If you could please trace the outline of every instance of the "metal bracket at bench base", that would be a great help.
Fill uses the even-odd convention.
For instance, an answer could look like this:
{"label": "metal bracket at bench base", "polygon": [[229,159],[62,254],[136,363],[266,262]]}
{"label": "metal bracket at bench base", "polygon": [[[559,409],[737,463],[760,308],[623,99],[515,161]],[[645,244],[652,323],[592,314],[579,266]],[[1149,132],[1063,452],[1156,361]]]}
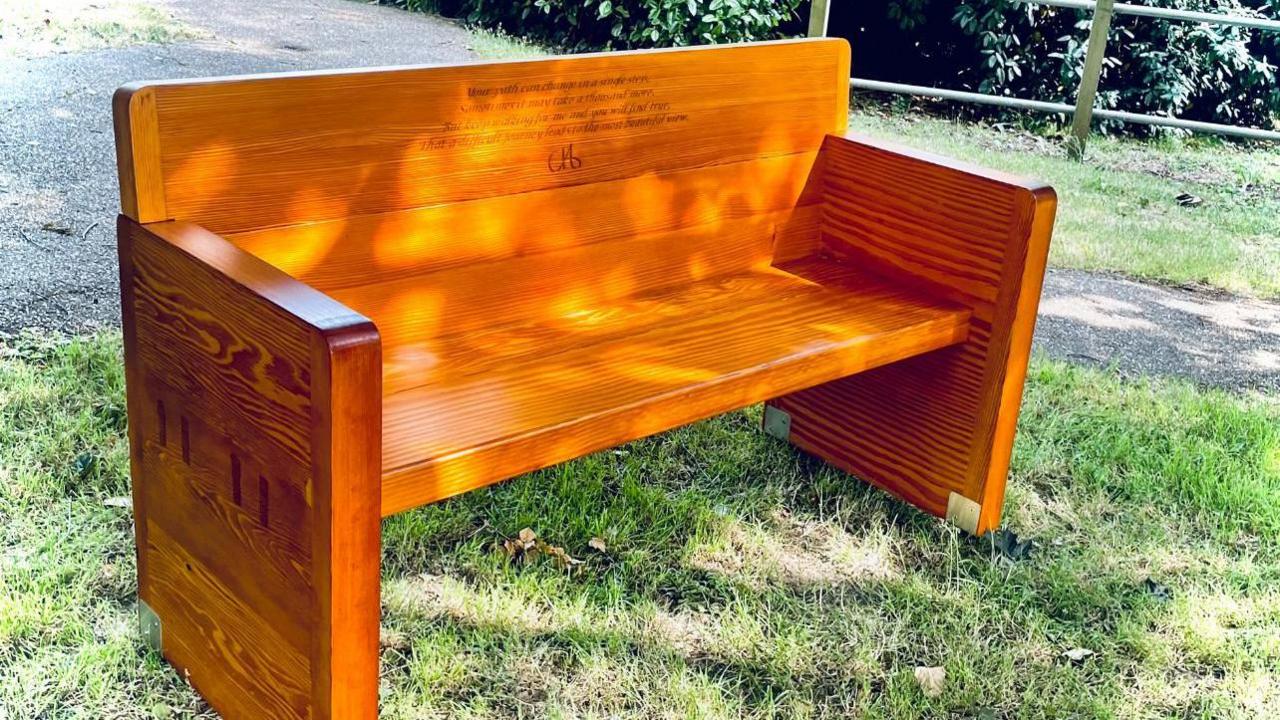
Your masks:
{"label": "metal bracket at bench base", "polygon": [[976,535],[981,511],[981,506],[976,502],[955,492],[951,492],[948,502],[946,516],[947,521],[972,535]]}
{"label": "metal bracket at bench base", "polygon": [[766,404],[764,408],[763,427],[764,432],[772,436],[788,442],[789,440],[791,425],[791,415],[772,406]]}
{"label": "metal bracket at bench base", "polygon": [[162,653],[162,624],[160,618],[149,606],[146,602],[139,599],[138,604],[138,614],[140,630],[144,642],[157,653]]}

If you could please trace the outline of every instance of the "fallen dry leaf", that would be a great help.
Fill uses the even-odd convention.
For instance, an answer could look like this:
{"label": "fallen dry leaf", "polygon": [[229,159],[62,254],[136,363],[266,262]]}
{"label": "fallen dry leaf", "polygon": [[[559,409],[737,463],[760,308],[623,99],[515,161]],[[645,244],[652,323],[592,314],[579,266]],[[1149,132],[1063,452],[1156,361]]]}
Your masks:
{"label": "fallen dry leaf", "polygon": [[1078,663],[1095,654],[1093,650],[1082,648],[1073,648],[1063,652],[1062,655],[1073,662]]}
{"label": "fallen dry leaf", "polygon": [[380,638],[379,636],[380,647],[384,649],[404,650],[409,647],[409,642],[407,636],[400,631],[384,627],[380,627]]}
{"label": "fallen dry leaf", "polygon": [[600,537],[592,537],[588,544],[589,547],[601,553],[607,552],[607,545],[605,540]]}
{"label": "fallen dry leaf", "polygon": [[510,557],[523,559],[527,561],[531,560],[537,555],[538,547],[541,543],[533,529],[527,527],[519,531],[517,538],[503,540],[501,546],[504,552]]}
{"label": "fallen dry leaf", "polygon": [[554,546],[537,537],[536,533],[530,528],[523,528],[516,539],[504,539],[501,544],[502,550],[511,558],[520,560],[527,564],[535,561],[540,556],[544,555],[549,557],[561,567],[567,569],[571,569],[585,562],[572,557],[561,546]]}
{"label": "fallen dry leaf", "polygon": [[543,549],[544,552],[553,558],[557,565],[563,568],[568,569],[583,563],[583,561],[574,558],[567,553],[562,547],[546,545]]}
{"label": "fallen dry leaf", "polygon": [[938,697],[942,694],[945,683],[945,667],[932,667],[920,666],[915,668],[914,673],[915,678],[923,694],[927,697],[933,698]]}

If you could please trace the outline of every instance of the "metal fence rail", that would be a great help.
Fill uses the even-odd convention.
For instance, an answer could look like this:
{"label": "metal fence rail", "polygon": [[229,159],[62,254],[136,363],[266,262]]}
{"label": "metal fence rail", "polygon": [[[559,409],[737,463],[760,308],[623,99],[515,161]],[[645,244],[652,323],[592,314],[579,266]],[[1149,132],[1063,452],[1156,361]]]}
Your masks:
{"label": "metal fence rail", "polygon": [[[1280,21],[1238,15],[1209,13],[1171,9],[1123,3],[1114,3],[1113,13],[1117,14],[1212,24],[1237,26],[1270,31],[1280,31]],[[1017,0],[1024,3],[1083,10],[1092,10],[1097,3],[1092,0]]]}
{"label": "metal fence rail", "polygon": [[[1017,0],[1025,4],[1093,11],[1084,69],[1077,91],[1075,105],[979,93],[852,78],[851,87],[858,89],[903,94],[990,105],[1073,116],[1072,138],[1069,148],[1073,156],[1082,157],[1094,117],[1129,123],[1178,128],[1198,132],[1280,142],[1280,132],[1253,128],[1189,120],[1173,117],[1093,108],[1113,15],[1118,14],[1182,21],[1245,27],[1270,32],[1280,32],[1280,21],[1241,16],[1166,9],[1105,0]],[[829,12],[828,0],[812,0],[809,35],[816,36],[826,35]]]}

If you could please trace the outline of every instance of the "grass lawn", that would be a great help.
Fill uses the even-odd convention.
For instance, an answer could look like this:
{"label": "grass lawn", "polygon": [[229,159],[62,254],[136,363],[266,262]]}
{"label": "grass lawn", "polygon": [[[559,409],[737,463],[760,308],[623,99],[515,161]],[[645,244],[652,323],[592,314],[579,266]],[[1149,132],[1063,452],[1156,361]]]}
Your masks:
{"label": "grass lawn", "polygon": [[[1105,373],[1037,360],[1032,370],[1007,507],[1008,525],[1037,544],[1029,559],[1010,561],[987,540],[974,540],[761,434],[756,409],[725,416],[390,519],[384,524],[383,718],[624,717],[967,717],[1264,718],[1280,714],[1280,406],[1275,398],[1230,395],[1165,381],[1126,382]],[[129,511],[103,501],[128,493],[119,341],[105,336],[78,340],[11,339],[0,350],[0,718],[212,717],[180,679],[140,645],[134,622],[135,573]],[[500,544],[526,527],[585,562],[568,572],[546,556],[527,562],[507,556]],[[926,697],[913,677],[916,666],[945,667],[946,684],[938,697]]]}
{"label": "grass lawn", "polygon": [[169,42],[196,37],[199,33],[143,0],[0,0],[0,56],[34,56],[148,42]]}

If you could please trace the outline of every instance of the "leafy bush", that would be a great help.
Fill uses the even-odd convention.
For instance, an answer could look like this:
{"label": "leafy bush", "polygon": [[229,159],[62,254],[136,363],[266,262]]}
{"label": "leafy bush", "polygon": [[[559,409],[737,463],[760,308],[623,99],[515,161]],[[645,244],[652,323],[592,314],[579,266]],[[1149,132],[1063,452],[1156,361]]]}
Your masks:
{"label": "leafy bush", "polygon": [[[1072,103],[1083,67],[1091,12],[1027,5],[1011,0],[891,0],[887,3],[852,3],[846,16],[837,20],[837,31],[844,27],[854,39],[854,66],[857,74],[882,79],[976,89],[980,92]],[[1280,109],[1280,91],[1276,66],[1280,61],[1280,34],[1231,27],[1116,15],[1113,23],[1097,101],[1099,107],[1241,125],[1276,127]],[[1280,0],[1146,0],[1145,4],[1203,12],[1274,17],[1280,16]]]}
{"label": "leafy bush", "polygon": [[499,28],[511,34],[547,43],[572,51],[620,48],[660,47],[771,39],[779,36],[779,27],[796,17],[796,8],[806,0],[392,0],[397,4],[413,9],[433,10],[488,27]]}

